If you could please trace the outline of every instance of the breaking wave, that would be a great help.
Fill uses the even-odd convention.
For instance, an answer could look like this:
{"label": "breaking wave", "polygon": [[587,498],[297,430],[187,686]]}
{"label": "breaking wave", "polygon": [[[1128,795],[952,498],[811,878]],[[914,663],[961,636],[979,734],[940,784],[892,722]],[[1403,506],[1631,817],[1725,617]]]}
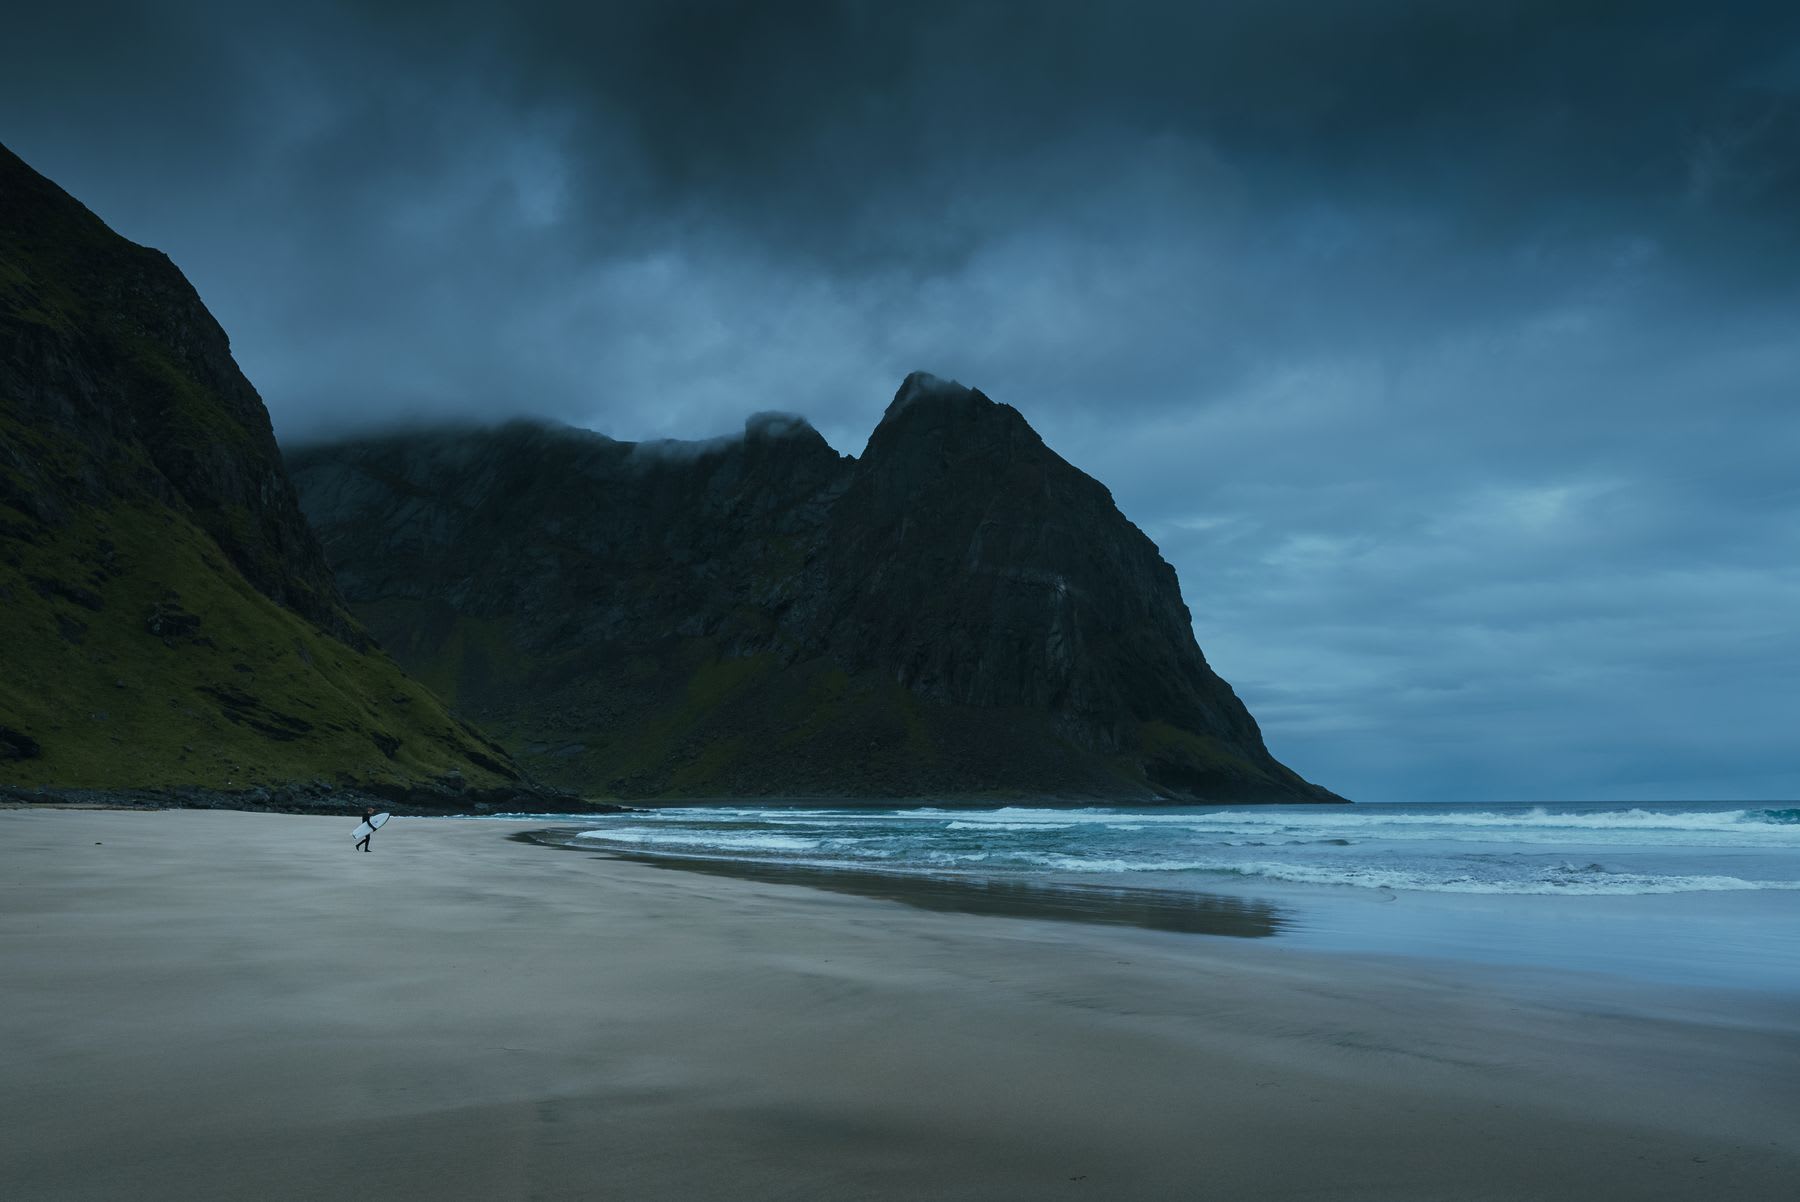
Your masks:
{"label": "breaking wave", "polygon": [[760,806],[681,808],[593,821],[578,837],[587,845],[631,852],[910,872],[1093,877],[1151,875],[1175,888],[1221,887],[1227,880],[1433,893],[1615,895],[1800,889],[1800,807],[1629,805],[1605,806],[1406,806],[1223,808],[1169,807],[1061,809],[1019,806],[984,811],[963,809],[802,810]]}

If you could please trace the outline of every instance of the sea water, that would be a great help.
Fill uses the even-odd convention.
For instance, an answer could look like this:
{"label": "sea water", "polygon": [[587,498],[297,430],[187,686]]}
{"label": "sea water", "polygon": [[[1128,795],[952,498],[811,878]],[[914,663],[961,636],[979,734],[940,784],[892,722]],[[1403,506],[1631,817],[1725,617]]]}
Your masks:
{"label": "sea water", "polygon": [[1266,916],[1250,930],[1294,945],[1595,971],[1687,984],[1800,992],[1800,805],[1757,803],[1626,803],[1602,805],[1542,804],[1059,808],[1025,805],[983,810],[937,807],[814,809],[751,805],[671,808],[589,820],[567,840],[577,846],[799,881],[867,881],[862,891],[907,898],[906,885],[1056,901],[1116,902],[1138,915],[1220,903]]}

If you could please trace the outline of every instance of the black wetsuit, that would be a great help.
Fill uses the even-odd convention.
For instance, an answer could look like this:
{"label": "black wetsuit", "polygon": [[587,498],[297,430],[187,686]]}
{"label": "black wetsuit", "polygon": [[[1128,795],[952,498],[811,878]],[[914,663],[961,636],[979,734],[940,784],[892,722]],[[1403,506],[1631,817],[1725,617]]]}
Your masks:
{"label": "black wetsuit", "polygon": [[369,844],[373,834],[372,820],[375,816],[373,812],[364,814],[363,823],[371,825],[371,832],[363,837],[357,845],[366,852],[370,851]]}

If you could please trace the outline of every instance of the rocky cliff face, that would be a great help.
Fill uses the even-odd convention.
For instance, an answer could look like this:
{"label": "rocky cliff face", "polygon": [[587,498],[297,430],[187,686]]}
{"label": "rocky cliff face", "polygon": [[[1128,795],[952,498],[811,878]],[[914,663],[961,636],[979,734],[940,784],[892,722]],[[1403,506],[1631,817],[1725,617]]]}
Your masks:
{"label": "rocky cliff face", "polygon": [[1053,453],[1015,410],[971,390],[917,373],[906,380],[860,458],[839,457],[803,420],[773,414],[751,419],[742,438],[705,443],[630,444],[575,430],[520,422],[495,429],[434,430],[302,450],[288,456],[302,502],[353,609],[393,654],[544,777],[571,788],[622,796],[1037,796],[1245,801],[1335,801],[1272,759],[1250,714],[1199,653],[1173,571],[1150,541],[1118,512],[1107,490]]}
{"label": "rocky cliff face", "polygon": [[448,787],[510,787],[520,774],[505,752],[472,731],[379,651],[346,608],[295,498],[260,398],[233,361],[226,335],[167,257],[122,239],[77,202],[0,146],[0,665],[0,785],[241,787],[316,777],[401,790],[438,779]]}

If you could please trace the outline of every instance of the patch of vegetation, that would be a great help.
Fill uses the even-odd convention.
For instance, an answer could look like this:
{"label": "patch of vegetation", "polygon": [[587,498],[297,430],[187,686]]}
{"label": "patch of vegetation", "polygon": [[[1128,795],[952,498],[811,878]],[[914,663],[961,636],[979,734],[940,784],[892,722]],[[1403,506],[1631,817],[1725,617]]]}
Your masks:
{"label": "patch of vegetation", "polygon": [[[1138,756],[1100,757],[1059,737],[1046,714],[1026,708],[982,709],[932,704],[881,673],[850,674],[826,658],[788,663],[770,653],[732,657],[713,639],[695,638],[613,653],[587,648],[549,656],[511,642],[508,622],[457,618],[447,611],[425,618],[417,602],[390,600],[358,611],[409,667],[440,686],[458,681],[457,709],[497,736],[534,776],[592,796],[631,800],[740,796],[836,797],[861,795],[985,797],[1000,801],[1030,795],[1110,796],[1151,793]],[[503,665],[504,671],[473,673],[462,660],[479,641],[481,658]],[[428,650],[424,659],[407,658],[411,648]]]}
{"label": "patch of vegetation", "polygon": [[1185,730],[1161,720],[1142,723],[1138,732],[1143,774],[1150,783],[1159,787],[1192,789],[1200,792],[1237,786],[1281,788],[1284,782],[1278,782],[1260,767],[1246,759],[1214,737]]}
{"label": "patch of vegetation", "polygon": [[[329,776],[340,780],[397,783],[460,771],[471,785],[499,784],[501,777],[478,766],[479,745],[430,693],[380,653],[359,653],[262,595],[218,554],[211,539],[191,522],[162,506],[123,505],[88,512],[33,542],[8,541],[8,561],[0,562],[0,645],[6,648],[6,671],[0,675],[0,724],[35,742],[36,756],[0,759],[0,784],[110,788],[182,785],[241,787]],[[152,618],[173,608],[197,620],[154,634]],[[91,594],[99,608],[70,599],[75,589]],[[34,588],[32,578],[58,582],[67,588]],[[72,620],[85,626],[78,642],[68,636]]]}
{"label": "patch of vegetation", "polygon": [[409,672],[454,708],[466,698],[479,707],[481,697],[517,686],[531,662],[512,645],[509,623],[501,619],[483,619],[460,614],[441,603],[394,598],[363,608],[360,616],[389,652],[407,664]]}
{"label": "patch of vegetation", "polygon": [[[120,350],[138,378],[136,382],[147,403],[160,411],[163,435],[178,444],[200,450],[209,455],[235,455],[251,449],[249,433],[235,415],[225,409],[214,394],[197,380],[191,368],[177,362],[167,347],[137,332],[122,331],[116,335]],[[242,521],[247,513],[230,516]]]}
{"label": "patch of vegetation", "polygon": [[494,785],[515,775],[505,758],[385,655],[368,650],[366,636],[343,609],[287,490],[265,411],[233,362],[223,333],[168,258],[118,236],[78,203],[0,146],[0,731],[0,784],[84,787],[243,787],[327,776],[368,783],[408,784],[458,771],[470,786]]}

